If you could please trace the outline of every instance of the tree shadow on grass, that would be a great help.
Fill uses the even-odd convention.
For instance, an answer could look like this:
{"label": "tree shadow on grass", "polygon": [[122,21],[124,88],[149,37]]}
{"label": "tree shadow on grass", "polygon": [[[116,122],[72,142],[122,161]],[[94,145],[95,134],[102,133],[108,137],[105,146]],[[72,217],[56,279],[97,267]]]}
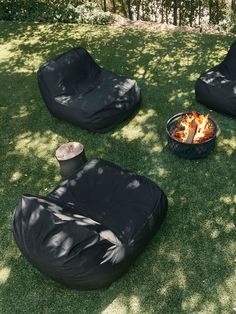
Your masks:
{"label": "tree shadow on grass", "polygon": [[[181,159],[172,154],[166,146],[165,123],[173,114],[187,110],[209,111],[194,101],[194,82],[200,72],[220,61],[232,39],[206,35],[181,33],[164,33],[135,30],[119,30],[111,28],[86,26],[21,24],[16,32],[16,23],[9,23],[2,34],[4,50],[1,60],[1,78],[3,94],[0,101],[1,119],[1,163],[4,169],[0,185],[1,197],[1,225],[0,240],[3,258],[0,264],[0,304],[2,313],[72,313],[76,311],[80,313],[187,313],[204,311],[208,313],[223,313],[232,311],[235,278],[233,278],[235,246],[235,169],[233,161],[235,157],[235,121],[231,118],[215,113],[211,113],[222,129],[216,149],[207,159],[191,161]],[[126,275],[105,291],[83,292],[68,290],[47,279],[31,266],[20,254],[13,241],[11,230],[12,211],[21,194],[26,193],[45,195],[60,182],[58,167],[53,154],[58,145],[69,140],[77,140],[84,143],[88,159],[99,156],[146,176],[159,184],[167,194],[170,203],[168,215],[161,229]],[[39,94],[35,73],[40,63],[74,45],[81,45],[88,49],[100,65],[117,72],[136,78],[143,91],[143,105],[133,120],[106,134],[91,133],[54,118],[47,112]]]}

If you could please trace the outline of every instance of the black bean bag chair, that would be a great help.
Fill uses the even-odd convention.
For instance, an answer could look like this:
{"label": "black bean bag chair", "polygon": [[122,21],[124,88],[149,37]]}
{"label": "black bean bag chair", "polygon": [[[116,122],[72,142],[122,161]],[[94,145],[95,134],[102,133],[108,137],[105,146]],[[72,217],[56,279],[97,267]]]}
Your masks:
{"label": "black bean bag chair", "polygon": [[48,109],[55,117],[66,120],[85,129],[98,132],[104,132],[109,130],[132,114],[137,108],[140,102],[140,90],[135,80],[130,79],[125,76],[115,74],[98,66],[86,50],[82,48],[74,48],[63,54],[53,58],[49,61],[41,66],[38,72],[38,81],[40,91]]}
{"label": "black bean bag chair", "polygon": [[236,41],[231,46],[229,51],[224,60],[218,65],[205,72],[200,76],[196,82],[195,89],[196,100],[200,103],[205,105],[211,109],[219,112],[236,116]]}
{"label": "black bean bag chair", "polygon": [[23,255],[44,274],[69,287],[85,290],[90,290],[107,287],[115,280],[125,273],[138,255],[144,248],[150,239],[159,228],[166,214],[167,208],[167,198],[160,188],[147,178],[131,173],[109,162],[100,159],[96,159],[86,163],[77,174],[64,181],[52,192],[45,197],[40,197],[29,195],[24,195],[16,207],[13,220],[13,232],[15,240]]}

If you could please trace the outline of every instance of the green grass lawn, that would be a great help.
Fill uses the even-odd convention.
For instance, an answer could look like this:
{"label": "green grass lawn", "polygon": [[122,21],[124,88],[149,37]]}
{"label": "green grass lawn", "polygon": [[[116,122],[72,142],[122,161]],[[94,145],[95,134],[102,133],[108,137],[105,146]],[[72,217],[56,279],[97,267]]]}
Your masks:
{"label": "green grass lawn", "polygon": [[[194,96],[194,83],[200,73],[222,60],[234,38],[229,36],[151,31],[135,29],[73,25],[47,25],[0,22],[0,164],[1,168],[0,193],[0,313],[63,313],[110,314],[141,313],[169,314],[184,313],[234,313],[236,309],[236,240],[235,219],[236,197],[236,119],[211,111],[211,116],[217,120],[221,130],[215,151],[206,159],[193,161],[180,159],[171,153],[166,146],[165,124],[169,117],[179,112],[195,110],[206,113],[208,109],[197,103]],[[66,289],[43,276],[22,257],[14,242],[11,230],[12,214],[16,203],[23,193],[45,195],[60,182],[59,169],[54,154],[59,144],[70,140],[79,141],[85,144],[87,158],[101,157],[150,178],[162,187],[169,199],[169,210],[166,220],[159,231],[126,275],[105,291],[83,292]],[[106,134],[93,134],[51,116],[42,101],[37,85],[36,72],[40,64],[49,58],[77,45],[85,47],[102,67],[136,78],[142,90],[143,104],[136,116],[129,122]]]}

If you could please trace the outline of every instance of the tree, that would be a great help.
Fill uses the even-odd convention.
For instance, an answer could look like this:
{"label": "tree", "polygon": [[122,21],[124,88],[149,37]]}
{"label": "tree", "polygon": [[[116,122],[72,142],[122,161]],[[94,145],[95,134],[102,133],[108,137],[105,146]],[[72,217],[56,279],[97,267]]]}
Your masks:
{"label": "tree", "polygon": [[128,13],[130,21],[131,20],[133,20],[132,4],[133,1],[131,0],[127,0]]}
{"label": "tree", "polygon": [[178,12],[178,0],[174,0],[173,7],[173,24],[176,25],[177,25],[178,21],[178,14],[177,16]]}
{"label": "tree", "polygon": [[112,0],[113,9],[113,13],[116,13],[116,5],[115,0]]}
{"label": "tree", "polygon": [[103,0],[104,10],[106,13],[107,9],[107,5],[106,0]]}
{"label": "tree", "polygon": [[207,17],[210,24],[217,25],[226,15],[226,5],[228,5],[228,13],[229,11],[233,19],[236,15],[236,0],[218,0],[98,0],[88,0],[84,1],[80,0],[72,0],[75,1],[80,1],[80,3],[88,1],[94,1],[100,4],[104,11],[110,10],[114,13],[120,14],[132,20],[134,19],[164,23],[170,23],[181,26],[184,25],[189,25],[193,27],[197,25],[201,26],[203,19]]}
{"label": "tree", "polygon": [[232,15],[236,14],[236,0],[231,0],[231,9]]}

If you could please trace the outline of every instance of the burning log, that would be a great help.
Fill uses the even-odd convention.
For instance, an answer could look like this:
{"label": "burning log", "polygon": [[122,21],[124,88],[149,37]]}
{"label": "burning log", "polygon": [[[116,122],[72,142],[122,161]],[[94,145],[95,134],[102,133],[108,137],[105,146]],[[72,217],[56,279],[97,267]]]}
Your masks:
{"label": "burning log", "polygon": [[191,144],[193,141],[195,134],[197,130],[197,123],[195,121],[195,119],[191,121],[190,126],[188,132],[187,138],[186,138],[185,142]]}
{"label": "burning log", "polygon": [[190,143],[188,144],[194,143],[192,144],[204,142],[214,136],[214,128],[212,124],[208,118],[208,115],[201,115],[196,112],[192,112],[192,113],[182,116],[176,128],[173,130],[172,135],[175,139],[181,142]]}

